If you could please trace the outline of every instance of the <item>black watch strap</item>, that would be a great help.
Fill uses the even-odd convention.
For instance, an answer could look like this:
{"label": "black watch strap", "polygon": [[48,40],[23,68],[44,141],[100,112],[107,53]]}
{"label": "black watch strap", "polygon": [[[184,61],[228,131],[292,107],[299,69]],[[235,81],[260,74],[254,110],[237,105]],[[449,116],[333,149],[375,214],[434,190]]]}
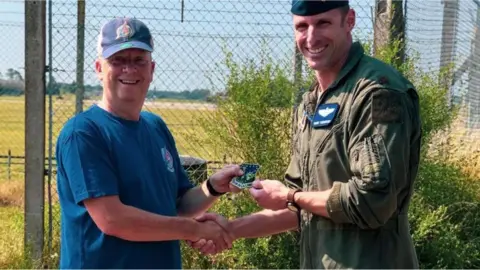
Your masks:
{"label": "black watch strap", "polygon": [[209,192],[212,196],[220,196],[226,193],[221,193],[216,191],[211,184],[210,179],[210,178],[205,182],[207,182],[206,185]]}

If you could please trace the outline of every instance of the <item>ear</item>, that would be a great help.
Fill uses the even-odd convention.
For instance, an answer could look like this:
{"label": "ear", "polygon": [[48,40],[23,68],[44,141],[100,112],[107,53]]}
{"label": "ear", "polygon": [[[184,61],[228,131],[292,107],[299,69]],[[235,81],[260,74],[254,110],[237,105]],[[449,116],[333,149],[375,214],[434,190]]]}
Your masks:
{"label": "ear", "polygon": [[355,25],[356,21],[356,15],[354,10],[352,9],[350,9],[347,14],[346,19],[346,25],[348,29],[349,32],[352,31]]}
{"label": "ear", "polygon": [[152,61],[151,66],[151,81],[153,81],[153,74],[155,70],[156,64],[154,61]]}
{"label": "ear", "polygon": [[98,58],[95,61],[95,69],[97,76],[100,81],[102,81],[103,77],[102,64],[102,60]]}

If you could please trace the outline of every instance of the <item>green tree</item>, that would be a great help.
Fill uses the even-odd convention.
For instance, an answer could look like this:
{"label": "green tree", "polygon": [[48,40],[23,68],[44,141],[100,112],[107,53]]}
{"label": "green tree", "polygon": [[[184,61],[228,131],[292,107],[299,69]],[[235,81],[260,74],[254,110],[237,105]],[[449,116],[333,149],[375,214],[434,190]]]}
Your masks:
{"label": "green tree", "polygon": [[16,70],[12,68],[8,68],[7,71],[6,75],[8,79],[13,80],[24,81],[23,77],[22,76],[19,71]]}

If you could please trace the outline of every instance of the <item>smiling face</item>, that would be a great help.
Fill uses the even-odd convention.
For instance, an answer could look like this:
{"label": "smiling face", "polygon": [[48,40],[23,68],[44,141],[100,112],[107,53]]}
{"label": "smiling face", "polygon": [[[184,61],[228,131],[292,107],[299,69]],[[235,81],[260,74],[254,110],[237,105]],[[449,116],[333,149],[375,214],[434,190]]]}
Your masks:
{"label": "smiling face", "polygon": [[131,104],[141,106],[145,99],[149,86],[152,81],[155,64],[152,60],[151,53],[147,51],[139,49],[127,49],[117,53],[106,59],[101,58],[96,60],[95,66],[98,77],[103,84],[104,95],[109,102],[113,104]]}
{"label": "smiling face", "polygon": [[338,8],[323,13],[311,16],[300,16],[294,15],[293,20],[295,31],[295,37],[297,45],[311,68],[317,71],[322,71],[329,70],[333,68],[347,56],[351,43],[351,32],[355,23],[355,12],[351,9]]}

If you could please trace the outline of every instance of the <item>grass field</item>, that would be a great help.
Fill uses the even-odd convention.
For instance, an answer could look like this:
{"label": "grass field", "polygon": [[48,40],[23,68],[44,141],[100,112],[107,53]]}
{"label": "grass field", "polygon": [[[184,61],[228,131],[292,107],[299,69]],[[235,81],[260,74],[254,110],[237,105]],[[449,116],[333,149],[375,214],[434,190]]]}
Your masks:
{"label": "grass field", "polygon": [[[24,163],[23,159],[12,159],[10,168],[6,167],[7,158],[0,158],[0,214],[1,218],[0,223],[0,268],[26,268],[30,266],[22,265],[21,255],[23,251],[23,237]],[[205,133],[202,128],[197,122],[199,116],[208,116],[214,112],[211,105],[194,102],[167,100],[146,103],[145,109],[158,114],[164,119],[175,137],[180,154],[198,157],[208,160],[220,160],[222,155],[214,151],[214,147],[205,142]],[[0,156],[7,156],[9,152],[13,156],[25,156],[25,110],[23,97],[0,97]],[[73,96],[66,96],[62,99],[53,99],[52,144],[52,151],[54,155],[57,135],[66,121],[74,115],[75,105]],[[48,155],[48,123],[49,115],[47,102],[45,115],[47,124],[45,135],[46,141],[45,150]],[[54,209],[54,228],[58,228],[58,209]],[[93,103],[87,101],[84,105],[85,110]],[[54,181],[52,191],[54,200],[56,200]],[[10,170],[10,179],[8,179],[8,170]],[[45,217],[47,222],[47,207]]]}
{"label": "grass field", "polygon": [[[201,127],[195,122],[199,115],[207,116],[213,113],[209,104],[194,103],[167,101],[160,102],[147,102],[145,109],[156,113],[162,117],[166,122],[171,130],[177,142],[177,145],[181,154],[194,156],[210,160],[216,160],[222,156],[217,153],[212,152],[213,148],[204,142],[205,133]],[[25,117],[24,98],[8,97],[0,97],[0,122],[2,126],[0,130],[0,156],[7,156],[9,152],[14,156],[24,156],[25,152],[24,146],[25,142]],[[73,97],[67,96],[60,100],[58,99],[53,99],[52,144],[52,151],[54,152],[57,135],[66,121],[74,115],[75,105]],[[23,178],[23,164],[13,164],[11,168],[11,179]],[[48,123],[48,102],[47,104],[46,119],[47,123],[45,135],[46,141],[46,153],[48,153],[49,136]],[[0,180],[7,178],[7,169],[6,164],[0,164]],[[93,102],[85,102],[84,108],[87,108]],[[13,159],[12,163],[18,162],[23,163],[23,161]],[[0,163],[5,163],[7,159],[3,158]]]}

